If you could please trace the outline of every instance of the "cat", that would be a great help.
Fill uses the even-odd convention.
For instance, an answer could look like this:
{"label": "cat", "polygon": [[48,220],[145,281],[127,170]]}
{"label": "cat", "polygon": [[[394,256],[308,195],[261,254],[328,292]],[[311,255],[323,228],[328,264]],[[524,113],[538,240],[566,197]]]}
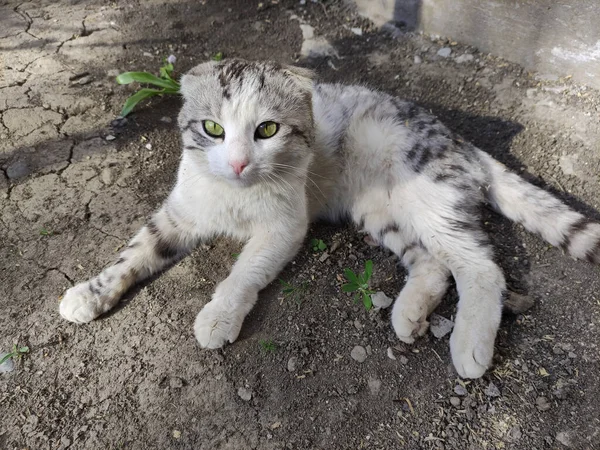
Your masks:
{"label": "cat", "polygon": [[183,257],[201,241],[223,235],[247,242],[229,276],[217,286],[211,300],[199,311],[194,326],[195,335],[202,348],[218,348],[237,339],[243,321],[257,300],[258,292],[269,284],[301,248],[310,222],[317,219],[336,221],[350,219],[373,240],[395,252],[408,271],[408,280],[395,301],[390,320],[399,339],[410,344],[427,330],[427,318],[448,290],[450,275],[454,278],[460,298],[450,345],[453,366],[462,378],[480,378],[492,362],[495,338],[500,323],[505,280],[480,221],[480,206],[487,202],[498,211],[576,258],[600,264],[600,226],[510,171],[486,153],[456,135],[421,107],[365,87],[315,83],[311,70],[269,62],[251,62],[235,59],[200,64],[181,77],[181,92],[185,100],[178,118],[184,148],[175,185],[164,204],[123,250],[115,262],[92,279],[68,289],[60,304],[60,315],[73,322],[86,323],[113,308],[130,287]]}

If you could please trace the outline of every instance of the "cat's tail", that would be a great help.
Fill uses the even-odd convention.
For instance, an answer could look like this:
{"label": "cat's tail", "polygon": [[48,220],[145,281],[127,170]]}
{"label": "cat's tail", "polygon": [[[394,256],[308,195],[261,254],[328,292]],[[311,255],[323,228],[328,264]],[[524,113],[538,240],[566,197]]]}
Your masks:
{"label": "cat's tail", "polygon": [[529,183],[517,175],[511,172],[503,165],[482,151],[481,158],[488,168],[491,177],[490,184],[487,194],[488,199],[494,208],[510,219],[521,224],[528,230],[539,234],[548,242],[554,246],[561,247],[571,256],[576,259],[586,260],[596,264],[600,264],[600,223],[593,222],[581,214],[575,211],[547,192]]}

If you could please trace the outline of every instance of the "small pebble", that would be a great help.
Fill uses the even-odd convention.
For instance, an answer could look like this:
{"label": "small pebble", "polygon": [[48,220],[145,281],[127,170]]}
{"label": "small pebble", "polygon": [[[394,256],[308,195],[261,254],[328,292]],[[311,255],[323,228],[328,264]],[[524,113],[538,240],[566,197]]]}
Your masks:
{"label": "small pebble", "polygon": [[147,150],[151,150],[152,149],[152,145],[151,143],[147,143],[145,146],[145,147]]}
{"label": "small pebble", "polygon": [[246,401],[250,401],[252,397],[252,392],[251,390],[244,387],[240,387],[237,392],[239,397],[243,400]]}
{"label": "small pebble", "polygon": [[169,117],[165,116],[162,116],[160,120],[165,123],[171,123],[172,121],[173,120]]}
{"label": "small pebble", "polygon": [[462,396],[466,396],[468,393],[466,389],[466,388],[459,384],[458,384],[454,387],[454,391],[457,395]]}
{"label": "small pebble", "polygon": [[47,109],[46,110],[50,109],[50,105],[47,103],[43,103],[42,105],[43,109]]}
{"label": "small pebble", "polygon": [[175,429],[172,434],[175,439],[180,439],[181,437],[181,433],[180,431]]}
{"label": "small pebble", "polygon": [[491,381],[484,391],[485,395],[489,397],[498,397],[501,395],[500,391],[496,385],[493,383]]}
{"label": "small pebble", "polygon": [[106,142],[107,141],[112,141],[116,139],[116,138],[114,135],[110,135],[110,134],[105,137]]}
{"label": "small pebble", "polygon": [[461,400],[457,397],[453,397],[455,396],[451,397],[450,398],[450,402],[452,405],[453,406],[457,408],[460,406],[461,402]]}
{"label": "small pebble", "polygon": [[536,399],[536,407],[541,411],[546,411],[550,409],[551,405],[548,401],[546,397],[541,396]]}
{"label": "small pebble", "polygon": [[362,36],[363,33],[361,28],[350,28],[350,31],[356,35],[361,36]]}
{"label": "small pebble", "polygon": [[298,358],[296,357],[292,357],[288,360],[287,365],[287,370],[290,372],[295,372],[297,365]]}
{"label": "small pebble", "polygon": [[389,298],[386,294],[380,291],[372,295],[372,301],[373,305],[377,308],[384,309],[388,308],[392,303],[393,299]]}
{"label": "small pebble", "polygon": [[[8,373],[13,371],[14,369],[14,363],[11,357],[5,361],[5,362],[0,365],[0,373]],[[0,359],[4,358],[7,354],[8,353],[0,353]]]}
{"label": "small pebble", "polygon": [[406,356],[402,355],[401,355],[399,359],[400,363],[404,365],[408,363],[408,358]]}
{"label": "small pebble", "polygon": [[387,350],[387,354],[388,358],[393,359],[391,360],[396,360],[396,358],[391,347],[388,347]]}
{"label": "small pebble", "polygon": [[416,64],[420,64],[422,63],[422,59],[419,55],[415,55],[414,58],[414,63]]}
{"label": "small pebble", "polygon": [[472,54],[463,54],[455,59],[456,62],[460,64],[461,63],[463,63],[471,61],[475,58],[474,57]]}
{"label": "small pebble", "polygon": [[437,55],[441,57],[446,58],[450,56],[452,52],[451,48],[447,47],[442,47],[444,48],[439,49],[437,53]]}
{"label": "small pebble", "polygon": [[351,357],[356,361],[360,363],[364,362],[365,361],[367,357],[367,353],[364,347],[360,346],[356,346],[352,349],[351,353]]}
{"label": "small pebble", "polygon": [[452,329],[455,323],[444,317],[437,314],[432,314],[430,317],[430,331],[438,340],[449,334]]}

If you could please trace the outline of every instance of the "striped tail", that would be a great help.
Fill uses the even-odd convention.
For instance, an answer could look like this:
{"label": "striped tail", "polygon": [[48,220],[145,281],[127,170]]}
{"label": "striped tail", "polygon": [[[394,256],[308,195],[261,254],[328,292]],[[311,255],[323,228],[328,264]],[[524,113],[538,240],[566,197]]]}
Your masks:
{"label": "striped tail", "polygon": [[548,242],[554,246],[563,248],[569,255],[576,259],[585,260],[595,264],[600,264],[600,223],[596,223],[575,211],[547,192],[529,183],[517,175],[511,172],[503,165],[484,152],[481,152],[481,159],[485,162],[491,176],[488,198],[494,208],[513,221],[520,223],[528,230],[539,234]]}

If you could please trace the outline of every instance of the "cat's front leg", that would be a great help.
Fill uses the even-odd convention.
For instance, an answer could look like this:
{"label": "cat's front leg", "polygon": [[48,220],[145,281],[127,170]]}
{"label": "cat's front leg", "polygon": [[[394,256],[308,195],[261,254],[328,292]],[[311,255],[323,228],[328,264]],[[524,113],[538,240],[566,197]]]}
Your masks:
{"label": "cat's front leg", "polygon": [[246,315],[250,312],[257,300],[258,292],[269,284],[289,261],[295,256],[305,236],[308,224],[306,220],[301,219],[292,223],[281,224],[258,231],[247,243],[228,277],[218,285],[209,303],[205,305],[197,316],[194,327],[195,335],[201,346],[207,348],[220,348],[227,342],[232,342],[236,340]]}
{"label": "cat's front leg", "polygon": [[98,275],[69,289],[65,294],[60,304],[59,311],[63,318],[76,323],[87,323],[113,308],[119,301],[124,293],[136,283],[161,270],[188,252],[195,246],[198,237],[195,229],[184,220],[184,215],[167,201],[129,243],[113,264],[107,267]]}

